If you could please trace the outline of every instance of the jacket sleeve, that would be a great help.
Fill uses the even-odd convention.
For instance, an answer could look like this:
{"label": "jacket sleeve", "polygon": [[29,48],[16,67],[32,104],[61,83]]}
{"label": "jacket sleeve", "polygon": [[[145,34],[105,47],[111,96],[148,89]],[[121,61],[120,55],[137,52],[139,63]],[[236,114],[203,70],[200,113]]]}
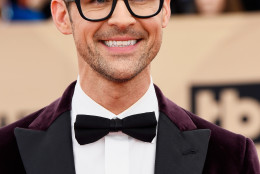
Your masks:
{"label": "jacket sleeve", "polygon": [[244,159],[243,170],[241,174],[260,174],[260,166],[258,157],[256,149],[254,144],[252,140],[247,138],[246,141],[246,145]]}

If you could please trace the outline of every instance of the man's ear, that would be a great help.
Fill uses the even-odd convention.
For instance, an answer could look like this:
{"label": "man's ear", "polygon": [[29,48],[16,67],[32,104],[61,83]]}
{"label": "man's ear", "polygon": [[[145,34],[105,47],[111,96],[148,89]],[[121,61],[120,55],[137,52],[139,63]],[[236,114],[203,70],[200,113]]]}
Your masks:
{"label": "man's ear", "polygon": [[164,0],[164,2],[162,10],[162,26],[164,29],[167,25],[169,21],[171,16],[171,12],[170,3],[171,0]]}
{"label": "man's ear", "polygon": [[52,16],[54,22],[59,31],[64,34],[72,34],[72,28],[70,19],[69,14],[69,13],[65,4],[63,0],[52,0],[51,4],[51,8]]}

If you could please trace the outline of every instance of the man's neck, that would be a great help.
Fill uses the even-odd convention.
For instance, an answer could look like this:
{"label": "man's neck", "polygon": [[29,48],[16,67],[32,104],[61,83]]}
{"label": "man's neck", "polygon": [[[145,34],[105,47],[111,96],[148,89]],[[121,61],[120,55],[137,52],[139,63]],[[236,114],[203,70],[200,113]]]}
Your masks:
{"label": "man's neck", "polygon": [[148,67],[144,70],[133,79],[123,83],[119,83],[107,80],[103,77],[99,76],[93,76],[88,73],[80,73],[80,84],[83,91],[91,98],[96,102],[108,110],[117,115],[119,114],[131,106],[143,96],[148,89],[150,84],[150,71]]}

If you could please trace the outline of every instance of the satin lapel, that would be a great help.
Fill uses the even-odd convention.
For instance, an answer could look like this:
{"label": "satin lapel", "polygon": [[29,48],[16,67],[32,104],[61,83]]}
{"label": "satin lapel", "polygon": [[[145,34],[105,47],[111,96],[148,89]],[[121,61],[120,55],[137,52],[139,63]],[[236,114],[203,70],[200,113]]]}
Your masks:
{"label": "satin lapel", "polygon": [[157,146],[156,153],[155,170],[155,174],[201,174],[203,171],[204,164],[207,152],[209,139],[210,135],[210,130],[206,129],[201,129],[185,131],[181,132],[172,122],[167,116],[160,112],[158,127]]}
{"label": "satin lapel", "polygon": [[75,174],[74,161],[72,145],[70,115],[70,111],[64,113],[56,119],[50,127],[45,131],[32,130],[28,129],[16,128],[15,133],[16,138],[19,149],[25,168],[27,174]]}

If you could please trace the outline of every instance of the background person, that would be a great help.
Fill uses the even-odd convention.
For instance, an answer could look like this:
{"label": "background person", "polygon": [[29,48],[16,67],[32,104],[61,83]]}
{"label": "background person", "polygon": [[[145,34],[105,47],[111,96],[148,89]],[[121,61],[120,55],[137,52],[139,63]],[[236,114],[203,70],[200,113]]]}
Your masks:
{"label": "background person", "polygon": [[197,11],[202,15],[215,15],[220,14],[224,12],[230,12],[241,11],[242,9],[242,5],[240,1],[241,0],[195,0],[196,8],[197,6]]}
{"label": "background person", "polygon": [[194,4],[194,0],[175,0],[171,1],[171,12],[173,15],[180,14],[189,14],[196,13],[196,8]]}
{"label": "background person", "polygon": [[50,0],[7,0],[5,7],[4,14],[3,14],[5,19],[11,21],[31,21],[48,19],[50,16]]}
{"label": "background person", "polygon": [[0,20],[2,20],[2,9],[4,5],[4,0],[1,0],[0,3]]}

